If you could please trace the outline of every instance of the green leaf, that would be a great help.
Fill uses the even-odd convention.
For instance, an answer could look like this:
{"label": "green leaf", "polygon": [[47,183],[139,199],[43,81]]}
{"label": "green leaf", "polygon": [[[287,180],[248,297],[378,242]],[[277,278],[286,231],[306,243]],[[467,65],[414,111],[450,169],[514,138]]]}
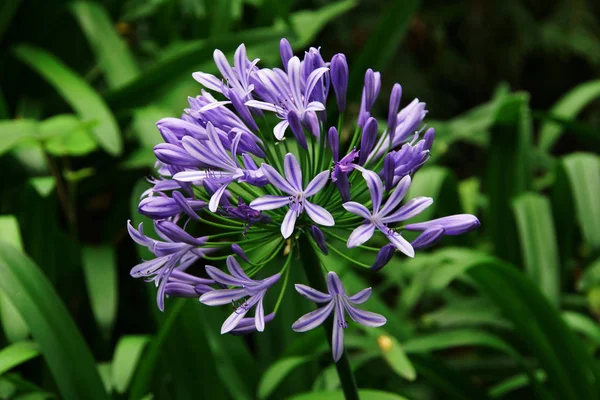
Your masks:
{"label": "green leaf", "polygon": [[474,346],[488,347],[502,352],[522,362],[521,356],[515,349],[496,335],[481,330],[465,329],[444,331],[421,335],[417,337],[404,342],[403,345],[407,353],[425,353],[442,350],[455,347]]}
{"label": "green leaf", "polygon": [[138,366],[144,349],[150,340],[148,336],[142,335],[128,335],[120,338],[115,350],[111,369],[112,383],[117,393],[125,393],[134,374]]}
{"label": "green leaf", "polygon": [[258,386],[258,398],[263,399],[268,398],[271,394],[285,378],[287,376],[297,367],[313,359],[313,356],[295,356],[281,359],[274,363],[266,370],[261,379]]}
{"label": "green leaf", "polygon": [[152,149],[156,144],[161,142],[162,140],[160,133],[156,125],[156,122],[165,117],[170,115],[170,112],[161,107],[150,105],[150,106],[135,110],[132,123],[132,127],[136,134],[143,148]]}
{"label": "green leaf", "polygon": [[[593,249],[600,249],[600,208],[597,203],[597,197],[600,192],[600,158],[594,154],[586,153],[573,153],[563,158],[562,163],[570,184],[572,195],[574,201],[576,218],[582,231],[585,240]],[[572,219],[572,210],[561,210],[570,214]]]}
{"label": "green leaf", "polygon": [[487,156],[486,181],[487,193],[489,201],[485,226],[490,233],[496,256],[518,264],[519,258],[516,224],[512,213],[511,204],[512,200],[529,189],[532,181],[532,171],[529,161],[532,137],[531,126],[531,117],[528,102],[528,95],[524,93],[518,93],[507,97],[497,112],[494,124],[491,129],[491,140]]}
{"label": "green leaf", "polygon": [[596,363],[588,353],[580,340],[568,327],[556,309],[527,277],[514,267],[500,262],[489,261],[475,264],[467,273],[480,285],[482,291],[503,311],[505,316],[514,324],[515,330],[537,360],[540,367],[548,374],[548,381],[557,398],[566,399],[598,398],[598,384],[600,376]]}
{"label": "green leaf", "polygon": [[[525,374],[518,374],[507,379],[497,384],[490,388],[489,393],[490,397],[495,398],[503,397],[506,394],[515,390],[520,389],[530,384],[530,377]],[[544,382],[546,378],[546,374],[541,370],[537,370],[535,373],[536,380],[540,382]]]}
{"label": "green leaf", "polygon": [[577,289],[580,291],[589,291],[595,287],[600,286],[600,257],[591,264],[585,268],[583,274],[577,283]]}
{"label": "green leaf", "polygon": [[48,81],[62,96],[71,106],[83,120],[91,120],[97,123],[93,132],[100,146],[112,155],[119,155],[122,150],[122,141],[116,120],[100,95],[72,70],[55,57],[41,49],[26,45],[20,45],[15,48],[15,55]]}
{"label": "green leaf", "polygon": [[378,346],[382,356],[391,369],[401,377],[409,381],[413,381],[417,378],[415,369],[406,354],[404,346],[400,343],[392,336],[382,329],[373,329],[369,328],[364,330],[370,336],[376,338]]}
{"label": "green leaf", "polygon": [[[323,392],[314,392],[297,395],[289,398],[289,400],[344,400],[345,398],[342,391],[327,391]],[[362,400],[407,400],[406,398],[392,393],[387,393],[382,391],[367,389],[357,391]]]}
{"label": "green leaf", "polygon": [[28,182],[37,192],[40,196],[44,197],[48,197],[53,191],[56,185],[56,179],[52,176],[45,176],[41,177],[36,177],[30,178]]}
{"label": "green leaf", "polygon": [[14,0],[12,1],[7,1],[0,3],[0,39],[1,39],[6,29],[10,24],[11,21],[19,7],[21,3],[21,0]]}
{"label": "green leaf", "polygon": [[[24,340],[29,334],[29,330],[25,322],[4,292],[0,291],[0,321],[8,341],[12,343]],[[19,225],[15,216],[11,215],[2,215],[0,218],[0,241],[3,241],[22,251],[23,245]]]}
{"label": "green leaf", "polygon": [[111,88],[117,88],[135,79],[139,72],[138,68],[133,57],[124,41],[119,37],[115,29],[115,26],[106,10],[99,4],[95,2],[81,1],[69,5],[72,11],[84,33],[107,79],[108,83]]}
{"label": "green leaf", "polygon": [[575,312],[566,311],[562,313],[562,316],[565,321],[572,329],[588,338],[592,342],[596,348],[600,346],[600,327],[597,322],[586,316]]}
{"label": "green leaf", "polygon": [[[299,11],[294,13],[289,17],[295,29],[295,34],[294,39],[290,41],[294,48],[304,48],[310,45],[317,35],[327,23],[342,15],[357,5],[357,0],[345,0],[326,5],[316,10]],[[285,22],[280,19],[274,26],[284,31],[285,27]]]}
{"label": "green leaf", "polygon": [[39,124],[39,136],[44,142],[44,147],[47,152],[56,156],[80,156],[85,155],[93,151],[97,148],[96,142],[88,131],[92,124],[83,122],[75,115],[58,115],[47,119]]}
{"label": "green leaf", "polygon": [[25,139],[36,138],[38,126],[36,121],[30,120],[4,120],[0,122],[0,156],[6,152],[14,148],[19,143]]}
{"label": "green leaf", "polygon": [[118,297],[118,290],[117,267],[115,249],[111,246],[104,246],[92,247],[86,246],[82,248],[82,265],[88,294],[94,317],[104,336],[108,338],[112,330],[117,315]]}
{"label": "green leaf", "polygon": [[0,350],[0,375],[17,366],[39,355],[40,353],[39,347],[35,343],[28,341],[20,341],[12,344]]}
{"label": "green leaf", "polygon": [[349,98],[352,99],[360,95],[361,83],[367,68],[371,68],[375,71],[385,72],[393,58],[395,56],[414,13],[418,10],[419,4],[419,0],[406,0],[402,1],[394,1],[390,6],[385,8],[385,13],[375,26],[378,27],[368,35],[368,39],[362,50],[358,59],[351,67],[350,82],[354,83],[350,87]]}
{"label": "green leaf", "polygon": [[40,347],[63,398],[68,400],[73,399],[108,399],[95,365],[94,360],[87,345],[83,339],[65,307],[49,282],[39,269],[30,259],[3,241],[0,245],[0,287],[9,297],[29,327],[34,338]]}
{"label": "green leaf", "polygon": [[[550,112],[553,116],[569,119],[574,119],[582,109],[592,101],[600,96],[600,80],[596,80],[581,84],[571,90],[553,105]],[[545,151],[550,151],[553,146],[559,138],[563,130],[563,126],[556,122],[550,120],[541,125],[540,132],[539,148]]]}
{"label": "green leaf", "polygon": [[[109,105],[118,108],[136,108],[148,105],[160,94],[170,87],[173,81],[188,73],[194,72],[196,66],[207,60],[212,60],[212,55],[216,47],[226,53],[233,50],[243,42],[248,46],[257,43],[272,43],[273,46],[277,46],[282,34],[286,31],[279,28],[258,28],[218,38],[186,42],[179,50],[150,67],[134,80],[123,86],[110,92],[107,98]],[[145,94],[140,97],[140,93]]]}
{"label": "green leaf", "polygon": [[212,2],[212,10],[213,12],[211,18],[209,19],[210,23],[210,37],[217,37],[222,35],[226,35],[231,29],[231,22],[232,0],[221,0],[216,2]]}
{"label": "green leaf", "polygon": [[518,197],[513,202],[513,208],[517,223],[524,265],[529,277],[538,284],[541,290],[554,305],[558,305],[560,298],[560,276],[558,248],[552,215],[551,206],[549,200],[539,194],[528,193]]}

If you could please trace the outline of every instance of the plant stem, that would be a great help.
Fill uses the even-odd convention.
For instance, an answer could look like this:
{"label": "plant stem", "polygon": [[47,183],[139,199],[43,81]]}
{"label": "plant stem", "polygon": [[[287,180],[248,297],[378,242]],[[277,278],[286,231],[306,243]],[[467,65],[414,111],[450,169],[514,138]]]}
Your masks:
{"label": "plant stem", "polygon": [[[328,293],[327,285],[316,250],[308,237],[309,233],[305,232],[299,237],[299,254],[310,286],[322,292]],[[344,352],[336,364],[336,368],[346,400],[359,400],[358,392],[354,375],[346,352]],[[331,348],[332,334],[333,328],[331,319],[328,319],[323,325],[325,329],[327,339]]]}

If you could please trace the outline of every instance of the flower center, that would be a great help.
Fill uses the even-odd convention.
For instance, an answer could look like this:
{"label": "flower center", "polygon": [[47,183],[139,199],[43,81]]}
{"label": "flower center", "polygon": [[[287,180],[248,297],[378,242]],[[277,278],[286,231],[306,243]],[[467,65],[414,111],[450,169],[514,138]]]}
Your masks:
{"label": "flower center", "polygon": [[298,218],[303,211],[304,207],[304,193],[298,193],[297,195],[289,197],[289,205],[292,210],[296,212]]}

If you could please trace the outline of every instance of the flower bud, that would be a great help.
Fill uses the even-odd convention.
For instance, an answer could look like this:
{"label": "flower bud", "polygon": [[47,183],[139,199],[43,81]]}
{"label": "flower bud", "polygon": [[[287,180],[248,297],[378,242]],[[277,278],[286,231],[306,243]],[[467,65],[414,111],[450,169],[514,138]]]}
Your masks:
{"label": "flower bud", "polygon": [[333,160],[336,162],[339,161],[339,135],[337,130],[335,127],[331,127],[328,132],[328,142],[333,156]]}
{"label": "flower bud", "polygon": [[404,228],[409,231],[424,231],[432,227],[437,226],[444,228],[444,235],[457,235],[469,232],[476,229],[480,226],[480,221],[475,216],[468,214],[457,214],[420,223],[406,225]]}
{"label": "flower bud", "polygon": [[232,244],[231,248],[232,248],[233,253],[237,255],[239,257],[246,262],[249,262],[249,258],[248,257],[242,248],[237,244]]}
{"label": "flower bud", "polygon": [[283,65],[287,72],[287,68],[289,60],[293,57],[293,51],[290,44],[287,40],[288,39],[283,38],[280,42],[280,52],[281,58]]}
{"label": "flower bud", "polygon": [[388,114],[388,133],[391,141],[393,141],[394,136],[397,123],[397,116],[401,98],[402,94],[402,88],[397,82],[393,87],[390,97],[389,109]]}
{"label": "flower bud", "polygon": [[311,232],[314,239],[317,245],[322,252],[326,255],[328,254],[328,249],[327,247],[325,238],[322,232],[317,226],[313,225],[311,228]]}
{"label": "flower bud", "polygon": [[392,258],[395,252],[395,246],[391,243],[382,247],[379,252],[374,263],[370,268],[371,270],[375,272],[380,270],[387,265]]}
{"label": "flower bud", "polygon": [[367,160],[370,153],[372,149],[375,144],[378,132],[378,124],[375,118],[372,117],[367,120],[363,129],[361,141],[360,153],[359,158],[359,165],[363,165]]}
{"label": "flower bud", "polygon": [[336,96],[337,103],[340,113],[344,113],[346,106],[346,99],[349,73],[346,58],[344,54],[337,54],[333,56],[330,64],[331,78],[332,83]]}

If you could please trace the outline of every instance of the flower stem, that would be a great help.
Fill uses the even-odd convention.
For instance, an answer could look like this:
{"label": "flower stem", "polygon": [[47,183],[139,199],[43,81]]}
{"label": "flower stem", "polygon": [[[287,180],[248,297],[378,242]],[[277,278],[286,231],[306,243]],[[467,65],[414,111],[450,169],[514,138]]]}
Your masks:
{"label": "flower stem", "polygon": [[[309,232],[304,232],[299,239],[299,254],[308,280],[311,287],[323,292],[328,292],[327,285],[315,247],[311,242],[309,236]],[[354,375],[346,352],[344,352],[339,360],[336,364],[336,368],[346,400],[359,400],[358,392]],[[331,319],[323,324],[330,347],[331,345],[333,328]]]}

